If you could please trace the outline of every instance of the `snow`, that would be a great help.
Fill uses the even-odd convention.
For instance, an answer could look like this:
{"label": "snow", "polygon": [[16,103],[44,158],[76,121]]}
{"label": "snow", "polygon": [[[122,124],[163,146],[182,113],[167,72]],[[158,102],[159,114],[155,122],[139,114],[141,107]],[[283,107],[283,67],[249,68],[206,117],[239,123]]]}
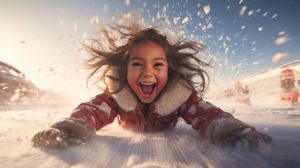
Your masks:
{"label": "snow", "polygon": [[[299,106],[292,106],[288,104],[282,104],[278,99],[279,84],[278,76],[280,68],[253,75],[240,81],[248,85],[250,89],[252,106],[235,103],[233,100],[220,98],[217,95],[218,88],[206,96],[210,101],[225,110],[231,113],[237,118],[251,125],[255,126],[258,131],[266,133],[273,137],[274,142],[273,146],[261,148],[257,152],[242,148],[231,149],[214,146],[204,140],[189,126],[181,121],[174,130],[156,133],[135,133],[124,130],[115,123],[109,125],[98,131],[96,136],[90,141],[84,144],[77,146],[72,146],[62,149],[46,149],[36,148],[31,145],[31,139],[35,133],[44,129],[52,122],[68,116],[70,111],[75,107],[68,107],[57,109],[50,108],[42,109],[35,109],[0,111],[0,146],[1,150],[0,155],[0,167],[36,167],[63,168],[110,167],[114,168],[125,167],[205,167],[226,167],[234,168],[245,167],[276,168],[287,167],[291,168],[296,167],[300,167],[300,160],[298,159],[300,154],[300,110]],[[296,65],[291,67],[299,72],[300,66]]]}

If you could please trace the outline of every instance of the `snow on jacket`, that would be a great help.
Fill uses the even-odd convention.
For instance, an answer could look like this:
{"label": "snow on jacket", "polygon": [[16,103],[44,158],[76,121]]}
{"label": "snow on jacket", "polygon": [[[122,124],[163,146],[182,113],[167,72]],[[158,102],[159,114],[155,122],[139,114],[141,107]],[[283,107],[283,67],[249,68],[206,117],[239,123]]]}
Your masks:
{"label": "snow on jacket", "polygon": [[233,131],[249,127],[248,125],[234,118],[231,114],[224,111],[210,103],[203,100],[201,96],[195,91],[189,89],[179,82],[175,80],[168,84],[164,90],[155,101],[148,107],[143,107],[127,84],[119,93],[111,94],[107,92],[102,93],[89,101],[81,104],[72,112],[71,117],[83,119],[94,128],[98,130],[108,124],[112,123],[117,116],[119,125],[127,129],[135,131],[158,131],[169,128],[174,128],[176,125],[179,117],[182,117],[186,123],[190,125],[202,136],[213,141],[218,140],[223,138]]}

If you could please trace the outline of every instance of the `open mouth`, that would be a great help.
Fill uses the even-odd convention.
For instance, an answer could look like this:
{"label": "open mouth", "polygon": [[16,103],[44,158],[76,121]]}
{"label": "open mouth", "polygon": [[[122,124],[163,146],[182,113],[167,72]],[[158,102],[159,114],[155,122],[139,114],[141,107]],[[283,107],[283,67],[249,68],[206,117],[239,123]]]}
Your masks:
{"label": "open mouth", "polygon": [[142,94],[152,94],[155,88],[156,83],[140,83],[140,87],[142,92],[144,93]]}

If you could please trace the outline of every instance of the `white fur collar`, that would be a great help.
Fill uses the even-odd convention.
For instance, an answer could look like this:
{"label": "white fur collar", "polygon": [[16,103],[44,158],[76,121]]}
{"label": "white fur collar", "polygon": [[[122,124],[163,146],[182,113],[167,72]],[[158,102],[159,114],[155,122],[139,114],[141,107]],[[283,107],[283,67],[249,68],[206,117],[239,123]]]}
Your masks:
{"label": "white fur collar", "polygon": [[[156,101],[154,102],[155,110],[159,115],[165,116],[173,112],[185,102],[190,96],[192,92],[193,91],[189,89],[183,85],[183,84],[176,80],[174,80],[169,83],[164,90],[164,91]],[[134,110],[137,106],[138,105],[138,101],[136,97],[127,84],[121,91],[115,94],[112,94],[113,98],[114,98],[118,105],[126,111],[130,111]]]}

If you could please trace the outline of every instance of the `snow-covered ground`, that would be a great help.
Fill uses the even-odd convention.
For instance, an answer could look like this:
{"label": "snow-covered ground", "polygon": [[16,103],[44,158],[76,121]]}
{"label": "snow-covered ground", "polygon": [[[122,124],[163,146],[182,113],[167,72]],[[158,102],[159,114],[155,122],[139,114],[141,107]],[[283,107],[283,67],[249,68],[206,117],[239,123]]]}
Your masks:
{"label": "snow-covered ground", "polygon": [[255,167],[266,168],[272,167],[279,168],[285,167],[292,168],[300,167],[300,110],[299,106],[291,106],[287,104],[280,103],[278,99],[279,83],[277,85],[278,69],[260,75],[241,80],[249,86],[251,93],[251,106],[235,103],[230,99],[212,98],[217,97],[215,92],[208,94],[208,98],[214,103],[243,121],[254,126],[260,131],[273,136],[274,144],[271,148],[267,147],[257,151],[252,151],[245,149],[230,149],[213,146],[203,141],[197,133],[189,126],[182,122],[178,124],[175,130],[157,133],[134,133],[123,130],[115,123],[108,126],[97,132],[97,136],[87,143],[79,146],[73,146],[62,149],[42,149],[32,147],[30,140],[35,133],[46,128],[52,122],[64,117],[68,116],[70,111],[73,107],[57,109],[32,109],[20,110],[0,111],[0,167],[34,167],[65,168],[93,167],[97,168],[102,167],[118,168],[123,167],[204,167],[210,168],[214,167],[225,168]]}
{"label": "snow-covered ground", "polygon": [[[74,146],[63,149],[41,149],[32,147],[30,141],[33,135],[37,132],[47,127],[49,123],[63,117],[68,116],[68,110],[63,109],[59,110],[39,110],[17,111],[2,111],[0,114],[1,125],[0,130],[0,167],[56,167],[60,168],[69,167],[113,167],[117,168],[122,167],[223,167],[276,167],[280,168],[285,167],[300,167],[300,162],[299,158],[300,152],[300,114],[299,109],[286,109],[288,110],[257,107],[240,107],[235,109],[234,115],[246,122],[255,126],[259,131],[267,133],[273,137],[275,145],[271,148],[265,148],[260,151],[251,151],[243,149],[226,149],[210,145],[200,139],[196,132],[188,126],[180,122],[175,130],[160,133],[142,134],[133,133],[123,130],[115,123],[97,132],[97,136],[89,142],[80,146]],[[244,111],[239,113],[235,111]]]}

